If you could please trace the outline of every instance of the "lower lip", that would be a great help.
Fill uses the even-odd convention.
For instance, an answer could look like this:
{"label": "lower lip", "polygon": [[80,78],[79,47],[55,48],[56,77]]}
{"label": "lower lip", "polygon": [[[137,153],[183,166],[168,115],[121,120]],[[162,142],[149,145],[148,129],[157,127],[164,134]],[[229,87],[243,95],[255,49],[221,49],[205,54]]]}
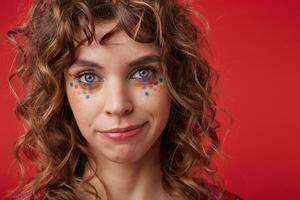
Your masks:
{"label": "lower lip", "polygon": [[115,141],[123,141],[128,140],[137,135],[141,132],[145,124],[144,125],[136,129],[130,131],[119,133],[102,133],[102,135],[104,135],[106,137]]}

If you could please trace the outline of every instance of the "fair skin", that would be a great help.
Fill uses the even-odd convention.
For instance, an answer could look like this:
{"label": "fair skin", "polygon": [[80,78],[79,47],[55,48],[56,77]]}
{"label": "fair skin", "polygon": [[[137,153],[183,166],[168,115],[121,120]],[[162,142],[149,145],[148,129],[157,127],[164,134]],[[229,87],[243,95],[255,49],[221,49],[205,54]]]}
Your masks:
{"label": "fair skin", "polygon": [[[97,175],[102,181],[109,194],[104,193],[102,184],[95,177],[91,182],[97,189],[101,197],[112,200],[137,200],[170,199],[162,187],[161,180],[160,157],[160,148],[161,134],[165,127],[169,117],[171,102],[160,68],[158,56],[158,48],[153,44],[137,43],[122,31],[111,37],[109,41],[104,45],[95,42],[90,45],[83,45],[78,49],[75,62],[65,73],[67,97],[74,116],[83,137],[87,140],[89,149],[96,158],[97,170]],[[103,136],[102,131],[108,129],[124,127],[138,124],[143,124],[138,134],[126,140],[118,141]],[[116,20],[96,24],[96,34],[99,39],[116,25]],[[82,199],[89,199],[86,193]],[[86,170],[85,177],[90,172]],[[149,59],[143,60],[145,56]]]}

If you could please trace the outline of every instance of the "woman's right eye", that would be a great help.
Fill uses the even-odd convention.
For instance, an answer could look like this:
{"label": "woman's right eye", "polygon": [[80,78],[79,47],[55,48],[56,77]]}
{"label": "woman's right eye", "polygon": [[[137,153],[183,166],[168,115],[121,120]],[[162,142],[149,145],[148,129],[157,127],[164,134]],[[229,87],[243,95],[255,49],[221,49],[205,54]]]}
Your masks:
{"label": "woman's right eye", "polygon": [[79,82],[89,84],[93,84],[95,82],[100,82],[100,80],[94,72],[85,72],[80,74],[79,74],[75,77],[77,78]]}

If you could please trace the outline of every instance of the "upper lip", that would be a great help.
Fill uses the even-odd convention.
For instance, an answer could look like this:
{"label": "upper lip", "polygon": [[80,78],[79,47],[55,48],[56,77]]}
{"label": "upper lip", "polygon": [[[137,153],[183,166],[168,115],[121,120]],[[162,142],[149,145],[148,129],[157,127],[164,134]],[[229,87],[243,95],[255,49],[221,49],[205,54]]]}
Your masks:
{"label": "upper lip", "polygon": [[142,123],[142,124],[135,125],[131,125],[126,127],[120,128],[106,129],[108,130],[99,131],[102,133],[114,133],[127,132],[141,127],[146,123]]}

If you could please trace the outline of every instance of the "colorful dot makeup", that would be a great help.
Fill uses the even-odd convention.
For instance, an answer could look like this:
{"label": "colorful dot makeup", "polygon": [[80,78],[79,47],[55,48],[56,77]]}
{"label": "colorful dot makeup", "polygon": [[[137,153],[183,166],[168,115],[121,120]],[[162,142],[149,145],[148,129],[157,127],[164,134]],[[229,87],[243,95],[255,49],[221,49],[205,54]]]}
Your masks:
{"label": "colorful dot makeup", "polygon": [[73,90],[73,94],[80,95],[78,96],[83,96],[86,100],[90,99],[95,96],[95,93],[101,90],[101,84],[97,82],[93,83],[88,83],[80,82],[79,80],[75,79],[73,80],[71,80],[69,84],[70,88]]}
{"label": "colorful dot makeup", "polygon": [[164,88],[163,83],[164,80],[163,77],[159,77],[151,76],[151,77],[143,79],[136,79],[133,81],[133,85],[136,87],[142,88],[145,96],[150,96],[154,91],[161,92],[163,89]]}

